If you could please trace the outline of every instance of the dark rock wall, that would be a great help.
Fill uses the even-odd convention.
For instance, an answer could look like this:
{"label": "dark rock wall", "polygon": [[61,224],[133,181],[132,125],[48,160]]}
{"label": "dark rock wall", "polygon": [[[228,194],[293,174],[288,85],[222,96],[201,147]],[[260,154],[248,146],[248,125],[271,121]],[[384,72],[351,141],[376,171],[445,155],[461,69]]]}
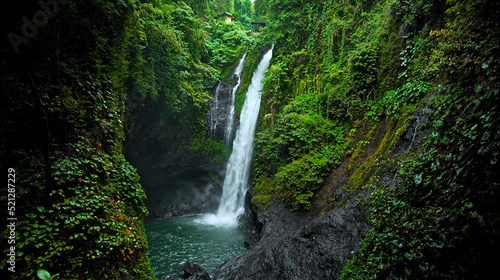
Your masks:
{"label": "dark rock wall", "polygon": [[[127,159],[136,167],[141,178],[141,183],[146,192],[147,197],[146,204],[152,218],[164,218],[194,213],[213,212],[217,209],[222,191],[222,187],[224,178],[225,164],[213,162],[213,158],[209,156],[203,156],[188,152],[174,135],[168,135],[169,132],[159,129],[165,121],[158,117],[147,116],[141,123],[140,132],[134,133],[134,138],[128,139],[125,151]],[[227,123],[227,116],[231,106],[233,86],[237,81],[237,76],[233,74],[219,83],[220,87],[216,97],[216,89],[219,85],[215,86],[212,92],[212,98],[207,105],[207,112],[204,119],[207,129],[207,134],[214,140],[223,140]],[[239,121],[234,117],[235,127]],[[234,139],[235,128],[230,139]],[[217,98],[217,109],[215,107]]]}
{"label": "dark rock wall", "polygon": [[222,192],[223,172],[223,165],[212,162],[210,157],[202,157],[191,154],[178,153],[176,154],[169,154],[153,158],[154,162],[150,165],[145,162],[143,168],[138,167],[138,172],[141,176],[141,182],[146,191],[147,196],[146,205],[152,218],[164,218],[183,215],[192,213],[211,212],[216,210],[218,206],[220,196]]}
{"label": "dark rock wall", "polygon": [[215,279],[285,279],[289,280],[296,279],[334,279],[338,277],[347,260],[351,258],[351,251],[357,250],[357,243],[361,240],[360,233],[368,230],[366,213],[360,211],[355,202],[352,201],[335,210],[312,219],[303,213],[291,215],[288,210],[281,207],[281,203],[273,203],[268,212],[260,217],[264,225],[261,233],[262,239],[250,249],[234,259],[219,267],[215,274]]}
{"label": "dark rock wall", "polygon": [[[231,124],[228,123],[228,117],[232,106],[235,107],[235,100],[232,99],[233,85],[236,85],[238,78],[236,74],[231,74],[229,77],[221,81],[212,91],[212,98],[208,103],[208,109],[204,119],[205,125],[209,129],[211,137],[215,140],[224,141],[225,137],[226,127]],[[233,129],[230,137],[228,137],[230,141],[225,145],[229,146],[234,138],[236,129]],[[233,120],[234,127],[237,127],[238,121],[236,117]]]}

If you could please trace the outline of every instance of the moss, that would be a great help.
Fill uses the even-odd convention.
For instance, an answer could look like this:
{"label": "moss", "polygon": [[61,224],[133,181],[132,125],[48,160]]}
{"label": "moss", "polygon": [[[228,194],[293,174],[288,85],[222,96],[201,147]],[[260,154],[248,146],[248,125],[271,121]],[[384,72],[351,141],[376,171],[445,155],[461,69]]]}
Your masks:
{"label": "moss", "polygon": [[272,197],[271,195],[256,195],[258,196],[254,196],[253,199],[254,203],[258,206],[259,211],[263,212],[270,206]]}
{"label": "moss", "polygon": [[378,127],[377,123],[373,122],[369,130],[364,139],[358,142],[354,151],[352,154],[350,161],[350,165],[348,166],[352,166],[352,163],[358,159],[365,151],[366,148],[370,143],[372,139],[375,134]]}
{"label": "moss", "polygon": [[237,93],[236,102],[236,113],[239,118],[243,107],[246,94],[254,72],[258,65],[259,61],[262,56],[261,52],[249,52],[245,61],[243,70],[242,75],[241,87]]}
{"label": "moss", "polygon": [[[346,186],[342,188],[352,194],[365,184],[375,172],[374,172],[378,164],[385,154],[387,153],[390,143],[395,143],[400,138],[395,136],[395,130],[397,126],[397,123],[389,120],[387,124],[386,132],[375,152],[367,157],[355,171],[350,178]],[[367,136],[371,135],[374,136],[376,130],[373,126]],[[382,124],[379,123],[376,127]]]}
{"label": "moss", "polygon": [[225,78],[229,77],[238,64],[239,63],[239,58],[241,58],[244,54],[246,50],[246,46],[240,46],[238,49],[237,54],[234,56],[238,59],[235,59],[223,69],[223,72],[219,75],[223,78]]}

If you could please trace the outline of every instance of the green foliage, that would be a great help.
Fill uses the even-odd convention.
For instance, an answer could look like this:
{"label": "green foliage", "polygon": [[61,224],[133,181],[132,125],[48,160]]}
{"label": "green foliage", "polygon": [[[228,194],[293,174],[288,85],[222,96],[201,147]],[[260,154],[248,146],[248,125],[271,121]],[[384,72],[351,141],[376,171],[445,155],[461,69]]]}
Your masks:
{"label": "green foliage", "polygon": [[311,200],[314,196],[314,192],[320,188],[324,177],[330,172],[331,162],[327,154],[311,152],[305,156],[293,161],[285,166],[279,168],[276,177],[277,188],[281,195],[283,196],[285,204],[292,211],[302,209],[309,210],[311,207]]}
{"label": "green foliage", "polygon": [[198,137],[193,140],[188,148],[188,151],[192,152],[199,155],[213,157],[213,162],[220,163],[226,162],[228,160],[231,153],[231,150],[228,149],[222,140],[220,141],[216,141],[210,138],[204,139],[202,137]]}
{"label": "green foliage", "polygon": [[[264,186],[269,185],[269,177],[275,177],[276,191],[285,199],[285,203],[293,211],[300,209],[310,209],[311,201],[314,196],[314,192],[320,188],[324,178],[328,173],[334,164],[338,164],[340,157],[339,153],[344,127],[336,124],[313,113],[317,103],[309,98],[313,96],[304,95],[297,98],[289,109],[285,109],[285,113],[280,116],[272,133],[266,132],[259,132],[256,139],[257,147],[254,169],[256,187],[255,191],[262,195],[269,195],[275,192]],[[289,112],[290,109],[295,107],[297,112]]]}
{"label": "green foliage", "polygon": [[240,116],[244,103],[245,98],[253,73],[257,67],[260,60],[261,56],[260,52],[257,52],[250,50],[245,61],[243,69],[242,74],[241,86],[237,93],[236,106],[236,116]]}
{"label": "green foliage", "polygon": [[400,21],[409,27],[413,28],[414,32],[416,32],[421,29],[422,29],[425,24],[433,24],[432,21],[439,20],[442,15],[443,10],[445,1],[425,0],[414,1],[406,0],[398,0],[393,4],[393,8],[396,12],[398,16]]}
{"label": "green foliage", "polygon": [[[493,206],[498,197],[497,152],[493,152],[498,145],[498,132],[491,130],[498,121],[496,104],[498,100],[498,15],[487,12],[499,10],[497,1],[449,1],[431,0],[415,1],[398,0],[392,1],[262,1],[256,2],[257,14],[264,15],[267,24],[256,45],[275,44],[273,61],[265,80],[257,134],[254,170],[255,200],[264,210],[272,196],[281,196],[291,210],[310,208],[316,194],[330,170],[347,155],[353,155],[346,170],[351,176],[348,185],[351,196],[375,174],[385,159],[390,158],[402,181],[396,188],[389,188],[373,179],[370,184],[374,191],[369,203],[371,229],[365,236],[358,251],[342,273],[341,279],[437,279],[474,278],[487,273],[498,259],[498,210]],[[431,95],[433,114],[429,122],[421,127],[428,132],[428,142],[421,148],[394,158],[390,157],[414,114]],[[385,127],[385,135],[374,152],[365,158],[361,157],[373,136],[368,135],[351,147],[358,129],[347,133],[353,123],[365,122],[370,122],[369,128]]]}
{"label": "green foliage", "polygon": [[[302,208],[310,208],[314,193],[322,186],[324,179],[331,169],[338,165],[347,153],[348,147],[352,141],[352,135],[344,138],[345,133],[351,129],[353,122],[363,117],[367,106],[364,100],[375,99],[379,86],[384,85],[378,80],[381,54],[378,50],[383,41],[378,39],[379,30],[384,30],[382,23],[388,16],[372,16],[367,13],[363,15],[359,14],[356,4],[367,10],[369,5],[347,1],[338,1],[325,3],[290,1],[268,1],[266,5],[266,23],[265,34],[258,39],[257,44],[276,42],[272,64],[265,77],[258,131],[254,172],[255,193],[259,196],[262,192],[264,182],[270,178],[276,178],[276,190],[272,192],[284,196],[286,204],[294,210]],[[362,29],[356,22],[372,20],[368,28]],[[387,15],[382,6],[374,6],[380,14]]]}
{"label": "green foliage", "polygon": [[[459,98],[460,92],[451,92],[434,102],[435,113],[427,125],[442,132],[432,133],[423,149],[414,154],[409,154],[396,161],[403,182],[395,189],[379,186],[372,195],[370,222],[372,227],[362,242],[359,250],[343,271],[342,279],[362,278],[371,277],[375,279],[398,278],[430,278],[453,279],[459,276],[468,278],[474,275],[487,275],[489,268],[499,256],[495,253],[487,257],[480,252],[490,252],[499,246],[498,242],[493,241],[500,225],[497,210],[491,209],[499,195],[498,188],[498,178],[494,170],[498,168],[497,153],[486,154],[500,145],[500,134],[496,131],[492,131],[492,124],[498,119],[493,112],[484,109],[490,106],[487,103],[498,99],[498,90],[485,91],[483,96],[471,96]],[[463,104],[479,114],[463,118],[469,114],[467,110],[456,118],[456,122],[446,123],[442,121],[451,117],[450,106]],[[479,265],[468,265],[470,259],[475,259]],[[490,240],[484,243],[477,240]],[[453,260],[448,259],[452,254]]]}
{"label": "green foliage", "polygon": [[385,114],[393,120],[399,119],[402,115],[410,113],[414,111],[414,107],[411,105],[418,105],[430,93],[437,89],[437,88],[430,83],[416,80],[405,84],[401,87],[395,90],[391,90],[385,93],[385,95],[372,105],[370,110],[367,115],[377,121],[379,120],[378,116]]}
{"label": "green foliage", "polygon": [[[371,198],[370,223],[372,227],[360,244],[360,248],[342,272],[341,279],[419,279],[423,278],[446,279],[484,278],[491,274],[493,266],[500,258],[497,252],[500,245],[497,240],[500,224],[495,206],[499,197],[498,152],[493,152],[500,144],[500,134],[494,128],[499,118],[496,108],[498,101],[497,73],[497,68],[489,69],[490,65],[498,65],[499,57],[494,54],[495,46],[484,53],[475,47],[479,44],[486,45],[496,44],[498,37],[498,23],[484,17],[494,5],[492,0],[474,4],[467,1],[448,2],[447,23],[436,30],[422,32],[411,40],[408,51],[402,53],[407,69],[403,76],[408,77],[420,76],[431,77],[442,84],[440,89],[430,103],[433,111],[428,122],[421,127],[428,131],[427,142],[418,150],[401,155],[393,162],[402,181],[396,188],[389,188],[379,183]],[[386,108],[393,119],[399,118],[424,96],[437,89],[432,84],[416,80],[407,83],[395,91],[389,91],[379,103],[392,104]],[[405,21],[416,21],[417,10],[404,17]],[[430,5],[443,5],[438,1],[426,1]],[[462,28],[469,24],[467,35]],[[484,65],[485,56],[490,60]],[[433,27],[429,24],[422,29]]]}
{"label": "green foliage", "polygon": [[[13,279],[31,279],[42,266],[60,274],[60,279],[122,279],[127,278],[154,279],[147,255],[147,244],[142,221],[147,214],[143,201],[146,197],[139,183],[137,172],[122,156],[125,134],[142,156],[143,139],[155,139],[147,145],[157,148],[158,155],[169,149],[186,148],[197,137],[204,139],[203,117],[210,90],[220,77],[222,70],[242,55],[251,40],[239,27],[214,27],[214,33],[205,20],[213,15],[214,1],[83,1],[77,0],[60,7],[57,16],[49,21],[16,57],[2,46],[0,70],[0,80],[6,91],[1,97],[2,111],[9,116],[1,121],[0,155],[2,163],[7,162],[21,174],[16,196],[23,203],[16,210],[18,217],[16,246],[18,254],[16,264],[24,269]],[[209,153],[220,163],[229,152],[219,143],[211,141],[199,153]],[[14,14],[11,20],[15,24],[23,15]],[[220,45],[212,43],[220,39]]]}
{"label": "green foliage", "polygon": [[[138,154],[149,154],[151,145],[156,146],[154,154],[166,154],[188,149],[192,143],[205,141],[206,128],[203,121],[206,110],[206,104],[210,97],[209,92],[217,81],[229,74],[252,40],[238,24],[226,24],[225,22],[205,23],[186,4],[141,4],[135,10],[140,23],[129,26],[128,32],[135,34],[133,48],[137,50],[131,73],[139,79],[131,81],[132,94],[129,98],[129,143]],[[221,149],[219,149],[217,162],[222,161],[224,157]],[[141,158],[136,158],[132,155],[133,162],[142,162]],[[144,139],[149,139],[149,143],[143,143]]]}
{"label": "green foliage", "polygon": [[43,269],[39,269],[37,272],[37,277],[42,280],[49,280],[56,279],[58,275],[58,274],[51,276],[49,272]]}
{"label": "green foliage", "polygon": [[378,55],[373,45],[365,46],[367,45],[359,45],[353,52],[349,57],[348,66],[347,65],[350,74],[349,77],[350,87],[352,91],[362,96],[369,97],[370,91],[374,91],[374,88],[377,82],[377,72],[378,68],[377,65]]}
{"label": "green foliage", "polygon": [[[233,67],[229,67],[234,63],[243,55],[248,46],[252,43],[253,39],[246,34],[242,27],[236,24],[228,24],[224,22],[217,23],[207,26],[206,28],[211,39],[206,46],[210,49],[210,64],[222,70],[227,70],[231,71]],[[230,73],[220,75],[224,77],[230,74]]]}
{"label": "green foliage", "polygon": [[[51,265],[65,278],[76,278],[83,275],[103,275],[110,274],[109,267],[110,261],[116,258],[134,262],[135,256],[131,256],[135,250],[145,252],[147,245],[142,224],[143,218],[148,214],[143,202],[145,196],[135,169],[129,165],[121,155],[113,157],[93,149],[88,140],[85,142],[80,142],[74,147],[78,154],[70,157],[61,157],[52,167],[55,184],[47,199],[24,217],[17,227],[22,236],[16,244],[20,251],[28,253],[35,249],[39,254],[29,253],[24,259],[27,269]],[[88,272],[83,264],[90,259],[96,264],[102,264],[101,268]],[[86,242],[87,246],[81,246],[82,242]]]}

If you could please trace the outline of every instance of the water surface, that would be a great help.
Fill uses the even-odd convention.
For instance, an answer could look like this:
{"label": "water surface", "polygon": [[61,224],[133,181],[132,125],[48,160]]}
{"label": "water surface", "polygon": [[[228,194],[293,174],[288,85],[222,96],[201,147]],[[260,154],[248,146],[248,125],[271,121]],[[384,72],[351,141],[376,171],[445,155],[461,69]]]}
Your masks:
{"label": "water surface", "polygon": [[221,226],[209,225],[204,220],[206,216],[200,215],[190,215],[146,222],[145,226],[148,239],[149,248],[148,253],[156,277],[160,278],[167,275],[171,275],[178,276],[182,275],[182,266],[188,261],[196,263],[202,266],[210,273],[217,267],[245,250],[244,243],[244,238],[236,227],[228,226]]}

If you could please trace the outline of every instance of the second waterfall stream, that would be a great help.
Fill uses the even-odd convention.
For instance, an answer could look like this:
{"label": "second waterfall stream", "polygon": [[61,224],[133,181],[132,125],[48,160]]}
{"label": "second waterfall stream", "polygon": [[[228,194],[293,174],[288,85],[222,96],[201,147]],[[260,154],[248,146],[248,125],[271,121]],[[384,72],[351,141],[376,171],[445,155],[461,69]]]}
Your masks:
{"label": "second waterfall stream", "polygon": [[210,224],[228,226],[237,226],[237,217],[244,212],[244,201],[246,192],[248,187],[254,140],[256,125],[260,107],[261,95],[263,84],[264,73],[269,67],[272,56],[272,49],[270,49],[263,57],[253,74],[251,82],[246,95],[242,111],[240,117],[240,124],[233,142],[233,149],[226,168],[226,172],[223,187],[223,192],[217,213],[205,215],[204,222]]}

